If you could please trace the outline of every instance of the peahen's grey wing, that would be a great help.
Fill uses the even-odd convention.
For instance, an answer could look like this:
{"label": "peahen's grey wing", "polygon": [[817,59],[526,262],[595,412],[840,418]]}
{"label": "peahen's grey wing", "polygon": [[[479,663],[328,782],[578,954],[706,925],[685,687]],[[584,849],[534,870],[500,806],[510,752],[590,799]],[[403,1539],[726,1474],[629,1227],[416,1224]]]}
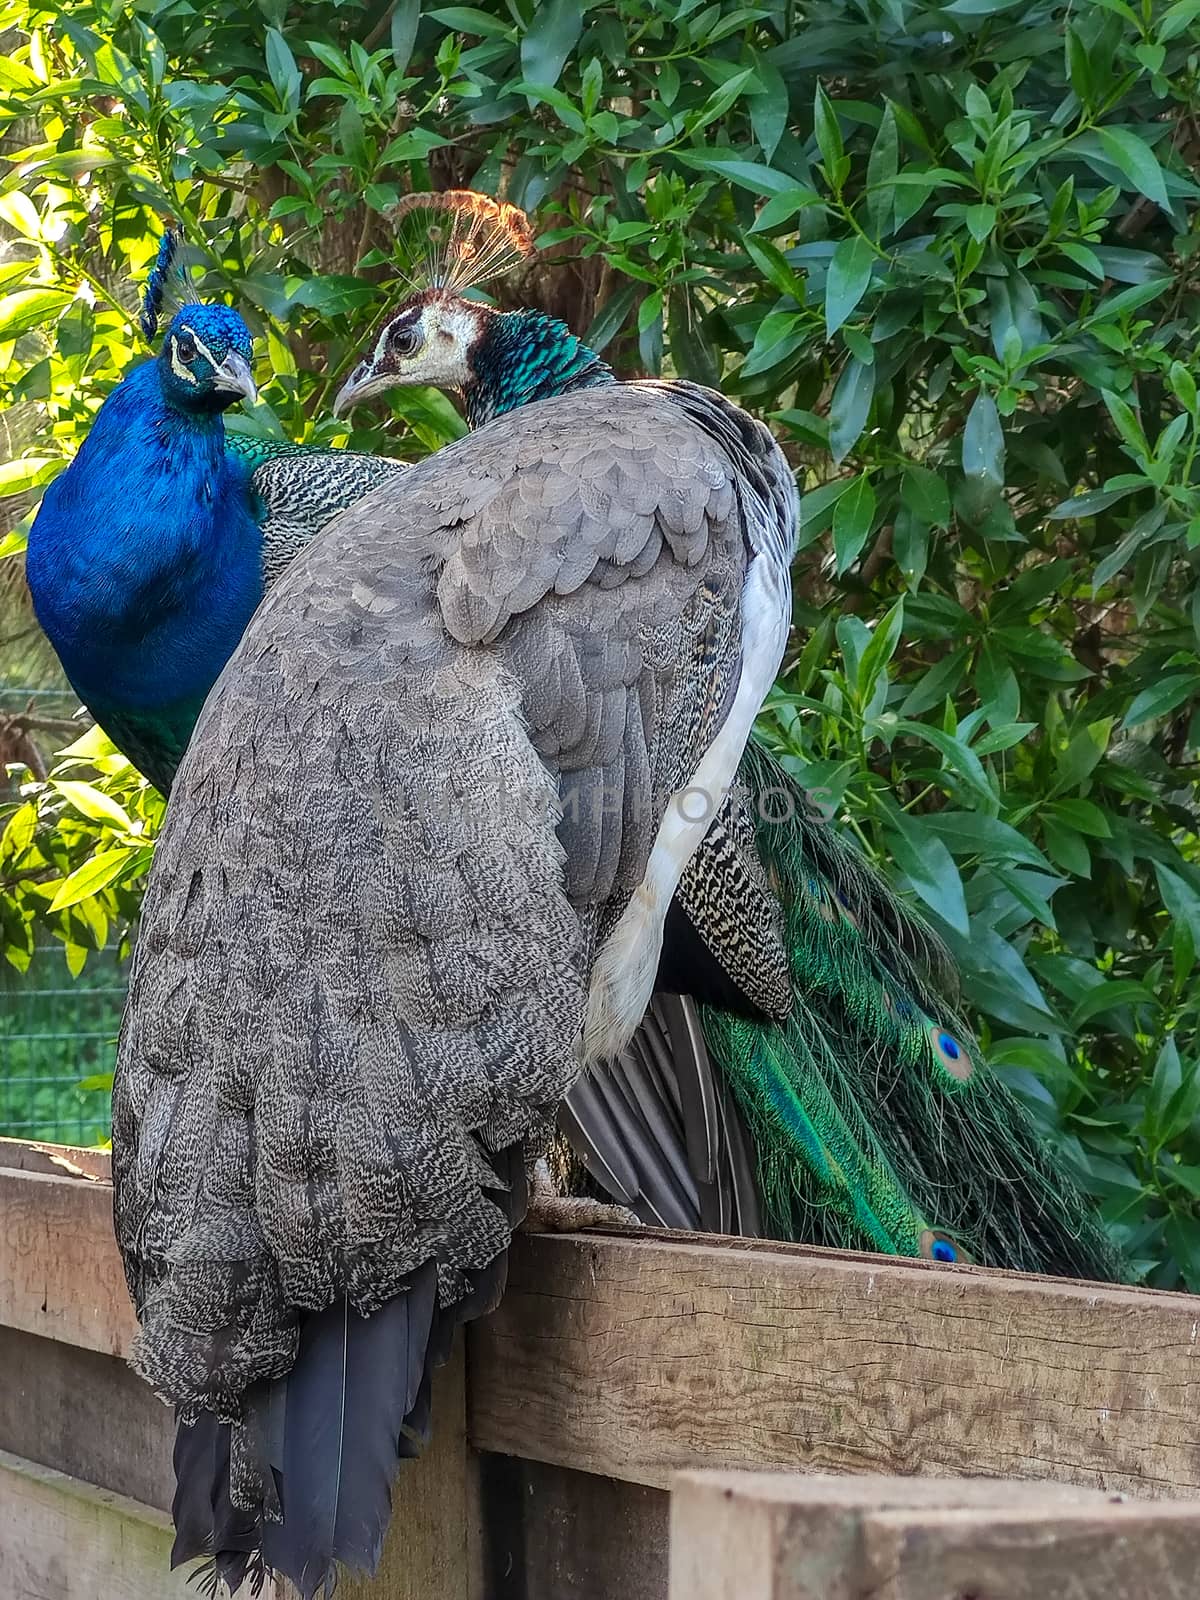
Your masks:
{"label": "peahen's grey wing", "polygon": [[[206,705],[175,787],[144,911],[113,1091],[117,1233],[141,1319],[138,1366],[188,1417],[205,1408],[234,1423],[233,1494],[257,1516],[271,1507],[274,1455],[241,1420],[250,1386],[286,1374],[298,1357],[328,1364],[294,1390],[337,1407],[354,1316],[342,1316],[341,1362],[300,1339],[302,1320],[342,1296],[369,1324],[435,1264],[444,1308],[486,1309],[471,1276],[502,1259],[512,1220],[495,1200],[497,1154],[543,1133],[587,1052],[624,1047],[646,1005],[667,903],[705,824],[668,809],[672,792],[695,773],[714,789],[728,782],[783,643],[787,576],[766,578],[748,506],[768,502],[739,481],[735,446],[713,437],[663,394],[631,388],[570,395],[508,416],[378,488],[302,553],[268,596]],[[373,1546],[331,1536],[330,1552],[370,1563]],[[337,1471],[362,1475],[380,1454],[357,1446]],[[289,1503],[284,1482],[285,1530],[316,1511]]]}

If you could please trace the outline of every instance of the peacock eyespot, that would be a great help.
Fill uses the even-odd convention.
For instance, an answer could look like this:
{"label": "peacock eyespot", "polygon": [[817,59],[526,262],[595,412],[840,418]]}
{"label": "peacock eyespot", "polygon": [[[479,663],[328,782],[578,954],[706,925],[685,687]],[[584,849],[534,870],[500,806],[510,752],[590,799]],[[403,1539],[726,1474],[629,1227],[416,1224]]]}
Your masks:
{"label": "peacock eyespot", "polygon": [[920,1235],[918,1245],[921,1256],[928,1260],[944,1264],[971,1264],[971,1259],[950,1236],[942,1232],[926,1228]]}
{"label": "peacock eyespot", "polygon": [[197,349],[195,341],[190,334],[185,333],[177,336],[176,345],[177,353],[182,361],[186,363],[191,362],[196,357]]}
{"label": "peacock eyespot", "polygon": [[970,1054],[965,1045],[954,1034],[932,1022],[928,1029],[930,1046],[936,1061],[953,1077],[962,1082],[968,1081],[974,1075],[974,1065]]}

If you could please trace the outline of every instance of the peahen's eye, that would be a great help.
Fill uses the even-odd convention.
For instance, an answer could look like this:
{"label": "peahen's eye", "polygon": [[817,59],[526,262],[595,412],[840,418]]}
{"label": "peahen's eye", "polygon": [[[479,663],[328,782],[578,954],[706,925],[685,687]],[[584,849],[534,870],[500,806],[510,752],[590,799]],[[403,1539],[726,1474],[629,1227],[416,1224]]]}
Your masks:
{"label": "peahen's eye", "polygon": [[177,339],[176,347],[180,358],[184,363],[188,363],[195,358],[197,351],[195,342],[190,334],[182,334]]}
{"label": "peahen's eye", "polygon": [[398,325],[389,332],[388,342],[391,352],[401,357],[413,354],[419,347],[422,341],[420,329],[415,325]]}

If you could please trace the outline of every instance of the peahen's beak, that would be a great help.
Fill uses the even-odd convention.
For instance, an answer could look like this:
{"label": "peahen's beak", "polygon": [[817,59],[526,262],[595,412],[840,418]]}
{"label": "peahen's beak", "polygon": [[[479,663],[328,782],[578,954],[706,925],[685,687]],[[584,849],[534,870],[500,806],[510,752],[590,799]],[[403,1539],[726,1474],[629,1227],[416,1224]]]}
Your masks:
{"label": "peahen's beak", "polygon": [[334,400],[332,409],[334,417],[341,417],[353,406],[373,394],[391,387],[395,382],[394,376],[374,372],[369,361],[363,361],[354,371],[341,388]]}
{"label": "peahen's beak", "polygon": [[232,350],[214,372],[214,385],[222,391],[235,393],[252,405],[257,399],[257,390],[249,363],[240,353]]}

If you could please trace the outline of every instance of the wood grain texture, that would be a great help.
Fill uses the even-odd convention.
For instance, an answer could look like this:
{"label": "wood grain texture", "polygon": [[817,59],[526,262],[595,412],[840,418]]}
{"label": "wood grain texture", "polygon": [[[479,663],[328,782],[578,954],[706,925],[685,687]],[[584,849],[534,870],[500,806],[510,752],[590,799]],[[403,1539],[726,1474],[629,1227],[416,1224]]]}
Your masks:
{"label": "wood grain texture", "polygon": [[127,1355],[136,1326],[113,1236],[111,1185],[92,1179],[0,1168],[0,1325],[111,1355]]}
{"label": "wood grain texture", "polygon": [[170,1574],[171,1529],[168,1517],[138,1503],[0,1451],[0,1593],[8,1600],[181,1600],[195,1600],[196,1591],[188,1587],[183,1573]]}
{"label": "wood grain texture", "polygon": [[470,1437],[475,1446],[662,1487],[680,1466],[779,1467],[818,1471],[1051,1478],[1154,1496],[1181,1497],[1200,1493],[1200,1299],[804,1249],[671,1235],[635,1238],[551,1236],[519,1239],[512,1254],[509,1288],[498,1313],[470,1333],[469,1350]]}
{"label": "wood grain texture", "polygon": [[106,1150],[0,1138],[0,1168],[41,1173],[53,1176],[71,1176],[93,1181],[111,1182],[111,1154]]}
{"label": "wood grain texture", "polygon": [[174,1426],[171,1412],[123,1360],[0,1326],[0,1448],[168,1513],[174,1489],[172,1458]]}
{"label": "wood grain texture", "polygon": [[1094,1491],[995,1480],[855,1479],[715,1472],[678,1474],[672,1494],[670,1600],[983,1600],[1043,1600],[1048,1594],[1067,1600],[1182,1600],[1193,1593],[1200,1550],[1200,1503],[1167,1505],[1135,1501]]}

